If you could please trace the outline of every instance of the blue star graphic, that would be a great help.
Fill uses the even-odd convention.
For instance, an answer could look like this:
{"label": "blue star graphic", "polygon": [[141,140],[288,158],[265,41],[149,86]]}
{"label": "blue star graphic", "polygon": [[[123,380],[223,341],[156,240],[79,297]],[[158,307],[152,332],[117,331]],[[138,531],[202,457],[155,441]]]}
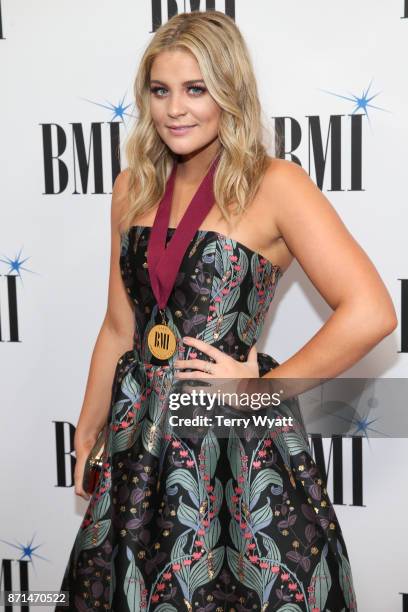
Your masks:
{"label": "blue star graphic", "polygon": [[33,561],[34,556],[35,557],[46,561],[50,561],[49,560],[35,552],[42,544],[36,546],[32,546],[35,537],[35,533],[30,542],[25,545],[17,541],[17,544],[12,543],[5,540],[0,539],[0,541],[8,545],[21,551],[21,555],[18,561],[24,560],[27,558],[28,562],[32,563],[34,569],[35,571],[35,567]]}
{"label": "blue star graphic", "polygon": [[392,112],[383,108],[370,104],[371,100],[378,96],[380,92],[374,94],[369,97],[368,94],[372,84],[373,79],[371,79],[370,83],[366,90],[367,91],[363,91],[360,97],[356,95],[349,93],[349,97],[344,95],[338,94],[327,90],[321,89],[319,90],[342,99],[344,99],[355,103],[355,106],[351,114],[357,113],[360,109],[365,114],[371,127],[370,118],[368,114],[368,108],[379,110],[386,112]]}
{"label": "blue star graphic", "polygon": [[23,283],[20,270],[24,270],[31,273],[36,274],[33,271],[28,269],[23,266],[24,262],[28,260],[29,256],[22,260],[20,259],[21,253],[21,249],[19,253],[14,259],[10,259],[9,257],[5,256],[5,260],[0,257],[0,262],[7,264],[9,267],[8,274],[13,272],[17,273],[14,275],[18,276]]}
{"label": "blue star graphic", "polygon": [[124,116],[134,117],[133,115],[126,112],[126,110],[133,104],[124,105],[124,102],[126,94],[125,94],[122,99],[116,106],[106,100],[106,104],[95,102],[86,98],[81,98],[93,104],[100,106],[113,112],[112,119],[111,117],[111,122],[117,118],[124,123]]}

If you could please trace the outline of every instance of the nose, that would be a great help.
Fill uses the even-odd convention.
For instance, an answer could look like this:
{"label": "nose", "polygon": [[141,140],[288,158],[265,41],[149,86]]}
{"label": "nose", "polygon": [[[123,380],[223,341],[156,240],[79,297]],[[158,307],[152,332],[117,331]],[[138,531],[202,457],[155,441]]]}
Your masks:
{"label": "nose", "polygon": [[175,117],[186,114],[186,112],[182,94],[172,93],[168,98],[168,103],[167,110],[169,117]]}

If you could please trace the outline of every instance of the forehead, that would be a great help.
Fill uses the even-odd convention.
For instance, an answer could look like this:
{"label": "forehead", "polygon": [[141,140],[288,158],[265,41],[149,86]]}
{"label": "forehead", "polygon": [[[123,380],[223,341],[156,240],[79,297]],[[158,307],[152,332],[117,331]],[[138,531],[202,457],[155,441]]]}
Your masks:
{"label": "forehead", "polygon": [[187,73],[190,79],[202,78],[202,76],[197,60],[190,52],[178,49],[174,50],[168,50],[160,52],[155,58],[152,64],[150,74],[150,79],[161,78],[165,78],[170,81],[176,81],[180,78],[184,79]]}

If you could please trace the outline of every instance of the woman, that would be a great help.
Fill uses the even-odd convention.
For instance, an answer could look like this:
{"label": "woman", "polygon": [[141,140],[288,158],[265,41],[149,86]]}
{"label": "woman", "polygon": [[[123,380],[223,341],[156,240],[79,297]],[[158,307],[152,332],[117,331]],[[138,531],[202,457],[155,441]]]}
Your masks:
{"label": "woman", "polygon": [[[389,295],[370,260],[349,233],[328,201],[299,165],[267,156],[261,140],[260,104],[248,51],[234,21],[217,11],[177,15],[157,31],[142,57],[134,88],[140,116],[126,146],[129,167],[116,178],[112,198],[112,252],[107,313],[94,350],[86,393],[75,436],[76,456],[75,493],[89,500],[82,484],[85,461],[100,431],[107,420],[103,470],[75,542],[60,590],[70,591],[71,609],[155,610],[165,612],[180,610],[222,611],[277,610],[288,612],[357,610],[357,605],[346,548],[337,518],[304,436],[298,435],[294,447],[285,432],[241,439],[232,427],[227,438],[218,438],[210,431],[200,438],[195,431],[183,437],[162,427],[166,401],[177,378],[332,378],[345,371],[396,327],[396,315]],[[278,281],[294,257],[335,313],[300,351],[282,364],[257,353],[255,346]]]}

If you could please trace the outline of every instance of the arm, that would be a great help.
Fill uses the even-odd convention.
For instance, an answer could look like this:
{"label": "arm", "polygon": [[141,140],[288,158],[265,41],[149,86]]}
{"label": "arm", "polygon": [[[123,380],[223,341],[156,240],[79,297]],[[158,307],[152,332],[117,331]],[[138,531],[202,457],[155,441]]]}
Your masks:
{"label": "arm", "polygon": [[82,488],[83,471],[86,459],[95,441],[107,418],[110,405],[112,382],[118,359],[123,353],[132,348],[134,325],[133,305],[129,298],[123,283],[119,266],[120,244],[119,218],[124,210],[122,206],[126,203],[127,183],[127,170],[118,175],[113,186],[111,212],[111,250],[109,284],[107,310],[93,350],[85,394],[74,438],[74,443],[77,461],[75,471],[75,492],[88,499]]}
{"label": "arm", "polygon": [[397,326],[397,318],[391,298],[382,280],[372,262],[351,235],[330,203],[302,168],[294,163],[281,160],[280,164],[269,170],[266,179],[273,198],[276,202],[277,225],[286,244],[318,291],[330,306],[335,311],[316,334],[298,351],[290,358],[266,374],[263,378],[333,378],[357,362]]}

